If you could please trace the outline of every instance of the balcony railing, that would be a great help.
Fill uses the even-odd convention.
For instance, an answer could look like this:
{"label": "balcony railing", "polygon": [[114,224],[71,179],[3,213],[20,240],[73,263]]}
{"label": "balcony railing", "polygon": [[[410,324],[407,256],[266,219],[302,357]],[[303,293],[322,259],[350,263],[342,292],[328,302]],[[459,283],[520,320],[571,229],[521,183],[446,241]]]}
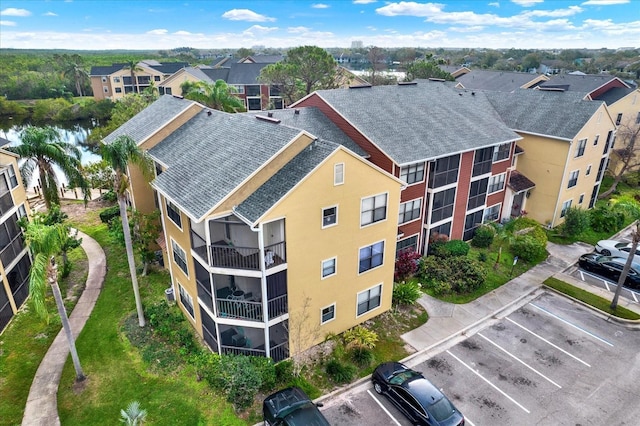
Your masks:
{"label": "balcony railing", "polygon": [[0,261],[2,261],[3,265],[9,265],[24,249],[24,239],[22,233],[17,234],[11,242],[0,250]]}
{"label": "balcony railing", "polygon": [[217,304],[218,314],[220,317],[235,318],[253,321],[263,321],[263,316],[262,303],[260,302],[235,300],[223,299],[216,299]]}
{"label": "balcony railing", "polygon": [[288,296],[289,295],[285,294],[271,299],[267,301],[269,317],[270,319],[287,313],[288,309]]}
{"label": "balcony railing", "polygon": [[285,341],[271,348],[270,349],[271,357],[275,362],[279,362],[285,359],[289,358],[289,353],[288,342]]}
{"label": "balcony railing", "polygon": [[221,349],[223,354],[228,355],[239,355],[254,356],[258,356],[265,357],[267,352],[263,349],[244,348],[240,347],[229,346],[221,345]]}
{"label": "balcony railing", "polygon": [[0,196],[0,215],[3,215],[12,208],[13,208],[14,205],[12,197],[10,191],[7,191],[1,195]]}

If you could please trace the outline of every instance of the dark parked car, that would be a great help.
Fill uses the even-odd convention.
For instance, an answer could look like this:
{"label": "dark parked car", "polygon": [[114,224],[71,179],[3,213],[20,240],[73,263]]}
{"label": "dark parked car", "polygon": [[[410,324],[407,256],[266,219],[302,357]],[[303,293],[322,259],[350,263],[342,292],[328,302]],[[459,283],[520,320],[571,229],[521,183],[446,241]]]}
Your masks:
{"label": "dark parked car", "polygon": [[378,366],[372,375],[372,382],[377,393],[386,395],[393,404],[416,425],[439,426],[463,426],[465,422],[464,417],[444,394],[419,372],[413,370],[400,363],[394,362],[387,362]]}
{"label": "dark parked car", "polygon": [[[618,257],[601,255],[597,253],[590,253],[580,257],[579,262],[579,266],[586,270],[613,280],[617,282],[626,263],[627,259]],[[640,289],[640,264],[633,262],[626,279],[624,285],[636,289]]]}
{"label": "dark parked car", "polygon": [[331,426],[318,409],[319,404],[314,404],[306,394],[300,389],[296,387],[290,387],[277,392],[268,396],[263,402],[263,419],[265,425],[274,426]]}

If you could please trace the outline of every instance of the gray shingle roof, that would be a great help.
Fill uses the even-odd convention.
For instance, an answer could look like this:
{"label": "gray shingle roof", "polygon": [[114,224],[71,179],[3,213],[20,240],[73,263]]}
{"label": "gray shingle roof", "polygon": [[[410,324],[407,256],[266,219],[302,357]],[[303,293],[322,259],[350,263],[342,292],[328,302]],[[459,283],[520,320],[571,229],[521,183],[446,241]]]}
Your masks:
{"label": "gray shingle roof", "polygon": [[152,157],[169,168],[154,180],[154,186],[167,195],[183,209],[191,217],[199,220],[247,178],[262,166],[282,148],[299,134],[299,130],[273,123],[260,120],[245,114],[230,114],[214,110],[208,115],[206,110],[201,112],[148,151]]}
{"label": "gray shingle roof", "polygon": [[420,79],[416,85],[379,86],[353,89],[322,90],[316,93],[393,159],[398,164],[405,164],[470,150],[521,138],[503,123],[483,93],[479,92],[473,95],[468,91],[454,89],[451,85]]}
{"label": "gray shingle roof", "polygon": [[281,120],[281,124],[295,128],[305,130],[322,140],[334,142],[344,146],[358,155],[365,157],[367,153],[341,130],[320,111],[314,107],[303,107],[296,110],[292,109],[283,109],[267,111],[253,112],[249,112],[246,114],[267,116],[270,112],[273,118]]}
{"label": "gray shingle roof", "polygon": [[144,141],[148,137],[165,125],[171,120],[194,103],[193,101],[178,98],[168,95],[164,95],[113,132],[103,139],[103,143],[111,143],[119,136],[126,135],[135,140],[138,144]]}
{"label": "gray shingle roof", "polygon": [[485,92],[488,99],[507,125],[513,130],[534,133],[568,139],[572,140],[603,103],[599,101],[585,101],[582,94],[571,92],[554,92],[522,89],[512,93],[498,92]]}
{"label": "gray shingle roof", "polygon": [[512,72],[481,70],[474,69],[466,74],[459,76],[456,80],[467,89],[500,91],[509,92],[520,89],[524,85],[539,77],[537,74]]}
{"label": "gray shingle roof", "polygon": [[150,67],[165,74],[172,74],[178,71],[183,68],[189,67],[189,62],[168,62],[166,63],[161,63],[158,65],[151,65]]}
{"label": "gray shingle roof", "polygon": [[110,75],[114,73],[123,69],[125,65],[124,63],[116,63],[109,66],[92,66],[90,72],[90,76],[103,76]]}
{"label": "gray shingle roof", "polygon": [[608,106],[616,102],[626,96],[630,93],[635,91],[635,88],[626,88],[616,87],[607,91],[601,95],[594,98],[595,100],[599,100],[604,101]]}
{"label": "gray shingle roof", "polygon": [[244,217],[254,223],[297,184],[338,148],[338,145],[331,142],[321,141],[316,141],[298,154],[244,201],[237,207],[236,211]]}
{"label": "gray shingle roof", "polygon": [[202,72],[212,81],[220,80],[227,81],[229,73],[230,68],[201,68]]}
{"label": "gray shingle roof", "polygon": [[561,75],[556,75],[548,81],[541,84],[540,87],[557,87],[562,88],[568,91],[573,91],[581,93],[584,95],[588,94],[607,83],[616,78],[616,77],[609,75],[579,75],[563,74]]}

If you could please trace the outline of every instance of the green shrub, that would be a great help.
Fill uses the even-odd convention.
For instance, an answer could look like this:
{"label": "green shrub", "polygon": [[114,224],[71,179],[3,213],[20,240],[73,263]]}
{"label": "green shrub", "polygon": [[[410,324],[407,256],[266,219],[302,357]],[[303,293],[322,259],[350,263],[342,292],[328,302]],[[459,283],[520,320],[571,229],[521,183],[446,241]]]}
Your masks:
{"label": "green shrub", "polygon": [[516,237],[515,241],[510,245],[510,250],[514,256],[517,256],[521,259],[529,262],[544,258],[546,255],[546,245],[542,245],[533,237],[527,234]]}
{"label": "green shrub", "polygon": [[251,357],[241,356],[226,356],[227,361],[224,366],[227,373],[225,387],[228,402],[234,405],[237,410],[242,410],[252,405],[258,390],[262,388],[262,377],[259,370],[252,362]]}
{"label": "green shrub", "polygon": [[101,199],[107,202],[116,202],[117,200],[117,194],[112,190],[110,190],[101,195]]}
{"label": "green shrub", "polygon": [[461,240],[451,240],[440,246],[436,250],[435,254],[441,257],[462,256],[466,256],[470,250],[469,244]]}
{"label": "green shrub", "polygon": [[483,251],[482,251],[478,253],[478,260],[481,262],[486,262],[488,258],[487,253]]}
{"label": "green shrub", "polygon": [[485,248],[489,247],[492,243],[494,239],[496,233],[494,228],[490,225],[485,224],[478,227],[475,231],[473,239],[471,241],[471,245],[475,247],[481,248]]}
{"label": "green shrub", "polygon": [[516,236],[527,235],[533,238],[541,245],[546,247],[546,244],[548,240],[546,233],[540,224],[534,220],[529,218],[521,217],[509,223],[506,228],[509,231],[513,232]]}
{"label": "green shrub", "polygon": [[275,364],[275,371],[277,384],[278,383],[282,385],[286,384],[290,382],[294,379],[294,365],[292,360],[285,360]]}
{"label": "green shrub", "polygon": [[259,374],[260,375],[262,384],[260,389],[263,391],[268,391],[273,389],[276,385],[277,381],[277,377],[275,365],[272,358],[262,357],[249,357],[251,362],[254,366]]}
{"label": "green shrub", "polygon": [[577,207],[570,207],[565,213],[564,222],[562,226],[562,233],[567,236],[571,237],[576,236],[588,230],[590,225],[590,215],[588,211]]}
{"label": "green shrub", "polygon": [[625,175],[624,174],[623,180],[626,184],[633,188],[637,188],[640,184],[640,171],[635,171],[637,172],[632,172]]}
{"label": "green shrub", "polygon": [[99,214],[100,219],[102,223],[109,223],[113,218],[118,217],[119,217],[120,213],[119,206],[115,206],[109,207],[101,211]]}
{"label": "green shrub", "polygon": [[452,292],[460,294],[471,292],[482,286],[486,278],[487,273],[484,267],[478,262],[469,258],[461,256],[441,258],[430,256],[421,264],[420,276],[423,281],[425,286],[433,291],[437,294],[446,294]]}
{"label": "green shrub", "polygon": [[356,347],[365,347],[370,349],[374,348],[378,340],[378,336],[377,333],[364,327],[360,325],[358,325],[346,331],[342,334],[342,338],[345,344],[349,346]]}
{"label": "green shrub", "polygon": [[315,399],[321,396],[322,392],[318,388],[308,381],[302,376],[296,376],[290,383],[291,386],[296,386],[303,390],[311,399]]}
{"label": "green shrub", "polygon": [[599,206],[589,212],[590,220],[590,225],[593,231],[600,232],[607,232],[614,233],[623,227],[625,217],[623,213],[619,211],[614,211],[609,207],[603,206]]}
{"label": "green shrub", "polygon": [[365,367],[370,366],[374,359],[373,351],[369,349],[364,347],[353,347],[349,353],[350,357],[355,364],[361,367]]}
{"label": "green shrub", "polygon": [[421,284],[414,281],[407,282],[403,282],[399,283],[394,283],[393,289],[392,302],[394,306],[403,305],[407,306],[410,305],[414,305],[418,299],[422,296],[421,288]]}
{"label": "green shrub", "polygon": [[353,378],[356,372],[356,367],[350,364],[343,363],[337,359],[333,358],[327,364],[325,368],[327,373],[331,379],[333,381],[337,384],[342,384],[350,382]]}

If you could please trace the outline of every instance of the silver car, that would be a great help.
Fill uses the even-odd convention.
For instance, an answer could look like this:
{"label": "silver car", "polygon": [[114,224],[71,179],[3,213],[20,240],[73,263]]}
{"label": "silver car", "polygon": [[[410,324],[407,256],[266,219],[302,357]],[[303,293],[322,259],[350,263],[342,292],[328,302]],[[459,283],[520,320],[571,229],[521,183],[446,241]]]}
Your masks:
{"label": "silver car", "polygon": [[[601,240],[596,244],[595,248],[596,252],[606,256],[610,256],[621,257],[627,259],[631,250],[632,243],[630,243],[613,240]],[[640,263],[640,245],[636,250],[634,258],[634,262]]]}

